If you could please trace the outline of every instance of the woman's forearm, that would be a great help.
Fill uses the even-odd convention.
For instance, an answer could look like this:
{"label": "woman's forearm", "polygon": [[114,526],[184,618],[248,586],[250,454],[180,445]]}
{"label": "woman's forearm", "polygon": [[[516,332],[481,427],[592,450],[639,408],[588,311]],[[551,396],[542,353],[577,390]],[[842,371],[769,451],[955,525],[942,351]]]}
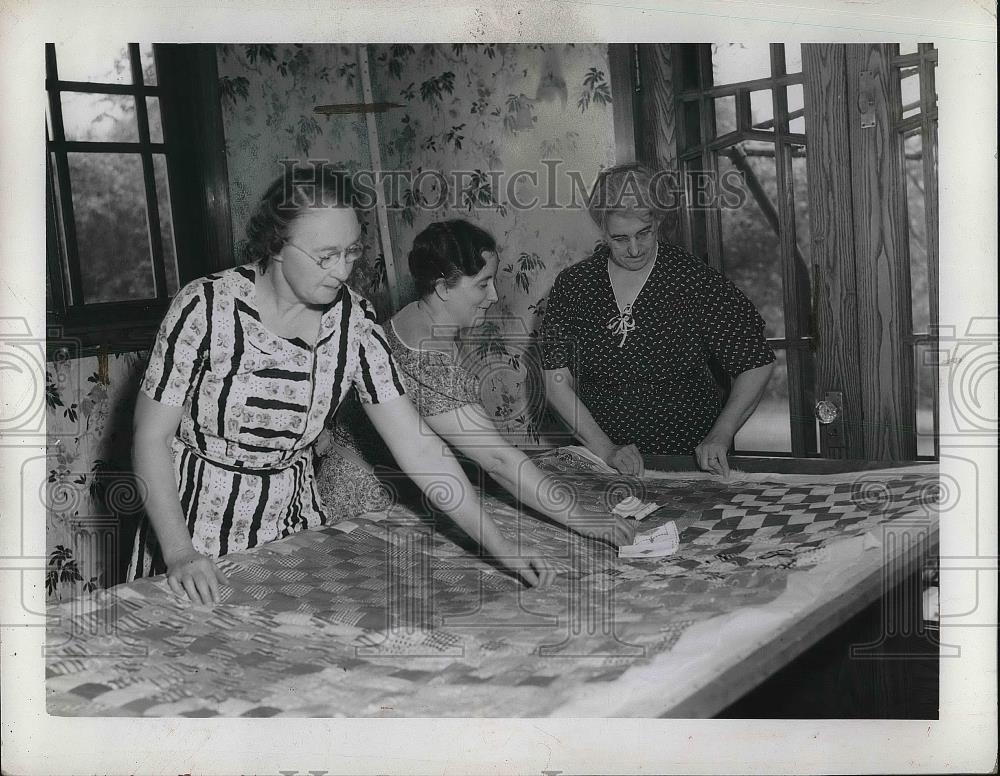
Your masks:
{"label": "woman's forearm", "polygon": [[763,392],[770,378],[775,361],[766,365],[745,371],[737,376],[733,383],[729,398],[719,415],[710,433],[724,435],[731,440],[753,413],[758,405]]}
{"label": "woman's forearm", "polygon": [[559,477],[543,472],[524,453],[508,444],[489,447],[490,452],[479,456],[490,475],[522,504],[575,532],[620,546],[631,543],[635,532],[619,517],[575,508],[575,501],[568,489],[560,486]]}
{"label": "woman's forearm", "polygon": [[443,441],[429,429],[425,428],[410,438],[403,434],[390,434],[383,437],[401,470],[416,484],[437,509],[446,514],[466,533],[481,545],[491,547],[503,539],[492,520],[482,514],[475,491],[454,456],[445,452]]}
{"label": "woman's forearm", "polygon": [[397,459],[406,474],[418,485],[435,507],[446,514],[468,535],[477,542],[487,548],[494,547],[503,538],[493,521],[482,513],[478,499],[469,481],[454,458],[428,450],[417,462],[404,462]]}
{"label": "woman's forearm", "polygon": [[418,485],[435,507],[446,514],[463,530],[504,567],[517,574],[529,585],[548,584],[556,572],[537,552],[519,545],[503,536],[496,525],[481,509],[477,493],[465,475],[454,456],[446,448],[445,442],[420,419],[410,401],[405,396],[385,403],[365,405],[365,411],[386,443],[403,472]]}
{"label": "woman's forearm", "polygon": [[615,446],[611,439],[600,427],[584,403],[580,400],[575,391],[575,381],[567,368],[555,370],[549,370],[545,372],[546,397],[548,402],[579,440],[591,451],[604,460]]}
{"label": "woman's forearm", "polygon": [[540,471],[525,453],[512,445],[499,433],[486,412],[480,405],[466,405],[449,412],[429,416],[423,420],[440,438],[477,464],[489,476],[524,505],[561,523],[567,523],[567,501],[560,498],[553,478]]}
{"label": "woman's forearm", "polygon": [[179,498],[169,441],[157,436],[136,435],[133,447],[133,468],[141,484],[145,486],[146,494],[144,505],[146,513],[154,529],[166,563],[170,565],[173,560],[193,551],[193,545],[187,529]]}
{"label": "woman's forearm", "polygon": [[524,453],[511,446],[507,446],[496,452],[491,461],[489,456],[481,463],[493,479],[512,495],[522,504],[564,525],[568,524],[569,516],[569,505],[565,499],[559,498],[555,478],[542,472]]}

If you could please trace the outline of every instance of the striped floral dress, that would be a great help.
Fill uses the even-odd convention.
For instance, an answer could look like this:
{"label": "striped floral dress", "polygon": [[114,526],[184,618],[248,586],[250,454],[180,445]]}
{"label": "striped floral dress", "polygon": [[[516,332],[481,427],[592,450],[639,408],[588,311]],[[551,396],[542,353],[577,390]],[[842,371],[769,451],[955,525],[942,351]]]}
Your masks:
{"label": "striped floral dress", "polygon": [[[172,445],[175,474],[183,513],[196,551],[217,557],[327,523],[327,516],[314,481],[312,444],[352,387],[365,403],[383,403],[405,393],[383,332],[368,301],[345,286],[323,314],[316,345],[274,335],[263,326],[255,306],[256,265],[244,265],[191,282],[176,295],[161,325],[140,390],[161,404],[184,407],[182,418]],[[127,579],[164,573],[166,569],[151,523],[144,516],[137,532]]]}

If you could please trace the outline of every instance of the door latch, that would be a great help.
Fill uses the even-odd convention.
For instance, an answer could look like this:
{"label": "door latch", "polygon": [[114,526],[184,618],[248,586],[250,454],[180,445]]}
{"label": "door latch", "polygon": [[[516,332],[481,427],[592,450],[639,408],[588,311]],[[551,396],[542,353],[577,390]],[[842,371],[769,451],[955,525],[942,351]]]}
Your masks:
{"label": "door latch", "polygon": [[860,125],[862,129],[872,128],[876,126],[875,101],[875,95],[876,81],[874,72],[865,70],[860,72],[859,79],[858,107],[860,112],[861,120]]}
{"label": "door latch", "polygon": [[845,440],[843,418],[844,406],[843,393],[838,391],[827,391],[823,399],[817,402],[814,408],[814,414],[820,425],[821,435],[821,446],[826,457],[835,458],[841,458],[845,456],[847,439]]}

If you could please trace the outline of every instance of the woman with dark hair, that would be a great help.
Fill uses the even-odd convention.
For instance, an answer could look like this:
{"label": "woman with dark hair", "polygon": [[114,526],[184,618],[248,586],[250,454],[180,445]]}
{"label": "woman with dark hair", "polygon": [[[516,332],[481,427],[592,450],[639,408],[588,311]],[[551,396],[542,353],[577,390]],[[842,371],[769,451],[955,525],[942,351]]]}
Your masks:
{"label": "woman with dark hair", "polygon": [[[596,183],[587,209],[604,236],[604,244],[594,255],[560,272],[548,297],[543,328],[543,364],[548,402],[590,450],[621,472],[642,475],[644,454],[693,455],[701,469],[728,475],[727,453],[736,433],[753,412],[770,377],[775,357],[764,336],[764,321],[747,297],[724,277],[691,254],[656,238],[666,196],[658,196],[657,177],[639,164],[630,164],[603,170]],[[711,361],[734,380],[724,406],[710,367]]]}
{"label": "woman with dark hair", "polygon": [[[463,364],[460,351],[462,333],[482,322],[485,311],[498,300],[494,282],[498,263],[496,242],[490,234],[465,220],[452,220],[431,224],[417,236],[407,259],[419,298],[399,311],[386,326],[386,341],[398,367],[400,379],[427,426],[454,449],[469,458],[523,504],[582,534],[620,545],[632,542],[634,528],[619,517],[575,515],[558,495],[558,490],[524,453],[512,446],[501,436],[482,404],[479,381]],[[320,491],[334,511],[346,516],[386,507],[390,495],[378,486],[373,471],[377,465],[393,466],[390,451],[381,446],[355,403],[347,403],[337,416],[330,453],[322,460],[317,477]],[[343,488],[345,482],[353,482],[353,488]]]}
{"label": "woman with dark hair", "polygon": [[289,169],[269,187],[247,229],[249,263],[193,281],[179,291],[164,318],[145,374],[135,411],[134,470],[146,487],[146,515],[136,537],[128,579],[164,573],[173,592],[204,603],[217,601],[223,576],[213,559],[328,522],[313,476],[313,444],[350,389],[356,390],[367,415],[400,464],[433,503],[498,560],[530,584],[546,584],[555,573],[548,562],[504,537],[490,520],[483,520],[469,483],[453,458],[444,455],[405,396],[401,376],[370,304],[346,285],[354,263],[363,255],[362,232],[347,176],[324,167]]}

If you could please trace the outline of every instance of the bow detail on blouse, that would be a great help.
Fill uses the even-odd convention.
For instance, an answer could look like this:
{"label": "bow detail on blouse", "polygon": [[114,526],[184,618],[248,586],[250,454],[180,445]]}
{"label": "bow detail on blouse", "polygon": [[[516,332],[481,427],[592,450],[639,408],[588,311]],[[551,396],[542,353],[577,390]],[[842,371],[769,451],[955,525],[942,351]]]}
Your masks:
{"label": "bow detail on blouse", "polygon": [[606,325],[606,328],[616,336],[621,336],[621,340],[618,345],[619,349],[623,347],[628,335],[635,330],[636,326],[635,320],[631,313],[631,305],[629,305],[617,316],[613,316]]}

